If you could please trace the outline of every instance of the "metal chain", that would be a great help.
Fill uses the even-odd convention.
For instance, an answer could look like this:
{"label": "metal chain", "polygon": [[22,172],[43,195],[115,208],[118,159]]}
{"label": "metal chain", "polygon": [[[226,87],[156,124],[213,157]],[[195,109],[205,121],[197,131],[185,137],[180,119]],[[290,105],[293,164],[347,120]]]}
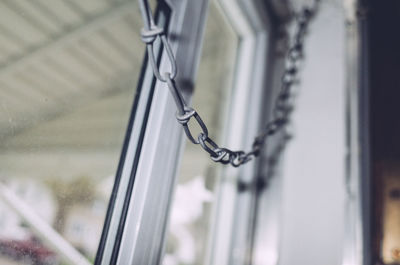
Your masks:
{"label": "metal chain", "polygon": [[[305,36],[310,22],[317,10],[320,0],[314,0],[313,5],[309,7],[303,7],[301,11],[295,15],[297,24],[292,43],[287,54],[285,70],[281,78],[281,87],[274,105],[272,116],[272,120],[267,123],[263,131],[255,138],[250,151],[234,151],[227,148],[221,147],[210,138],[207,127],[196,110],[190,107],[186,104],[182,95],[176,84],[175,79],[177,72],[176,61],[169,43],[166,36],[166,32],[155,24],[151,9],[147,0],[139,0],[144,27],[141,31],[141,36],[142,40],[146,45],[150,63],[152,67],[155,77],[162,82],[166,82],[176,104],[177,110],[176,118],[183,127],[185,133],[190,141],[194,144],[199,144],[210,156],[213,161],[225,164],[230,164],[235,167],[239,166],[258,156],[268,137],[275,134],[287,125],[292,108],[289,101],[291,96],[291,89],[297,78],[298,66],[303,57],[303,45]],[[160,73],[155,56],[153,46],[156,39],[160,39],[163,47],[165,48],[170,66],[170,72]],[[193,117],[202,130],[197,137],[193,136],[188,124]]]}

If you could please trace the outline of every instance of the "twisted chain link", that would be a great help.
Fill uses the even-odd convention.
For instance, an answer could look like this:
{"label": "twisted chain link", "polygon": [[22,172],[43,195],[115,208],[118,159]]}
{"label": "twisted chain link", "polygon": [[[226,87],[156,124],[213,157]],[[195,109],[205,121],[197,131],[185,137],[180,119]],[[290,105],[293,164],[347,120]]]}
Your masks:
{"label": "twisted chain link", "polygon": [[[141,31],[141,39],[146,45],[150,63],[156,78],[162,82],[167,83],[169,89],[174,99],[177,109],[176,117],[178,122],[182,125],[187,138],[194,144],[199,144],[210,156],[213,161],[225,164],[230,164],[235,167],[245,164],[253,158],[258,156],[268,137],[275,134],[287,125],[292,108],[292,106],[289,101],[291,96],[291,89],[297,78],[299,62],[303,59],[303,45],[305,36],[310,22],[317,10],[320,0],[314,0],[312,6],[307,7],[303,7],[299,13],[295,14],[296,22],[296,31],[286,57],[286,66],[281,78],[281,86],[273,108],[272,119],[266,125],[263,131],[255,138],[250,151],[234,151],[227,148],[221,147],[210,138],[207,127],[196,110],[188,106],[185,102],[181,92],[176,85],[175,78],[177,74],[177,70],[176,61],[169,43],[166,36],[166,32],[155,24],[151,9],[147,0],[139,0],[140,7],[144,25]],[[167,54],[168,60],[170,67],[170,71],[161,74],[159,70],[153,48],[154,42],[159,38]],[[202,130],[197,137],[193,136],[188,124],[193,117]],[[287,141],[288,137],[282,137],[283,141]]]}

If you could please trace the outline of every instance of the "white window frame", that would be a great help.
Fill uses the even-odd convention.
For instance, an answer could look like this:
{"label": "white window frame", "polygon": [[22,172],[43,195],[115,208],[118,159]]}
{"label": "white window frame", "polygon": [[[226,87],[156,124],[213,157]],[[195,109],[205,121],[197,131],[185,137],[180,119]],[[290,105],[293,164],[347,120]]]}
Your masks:
{"label": "white window frame", "polygon": [[346,16],[346,56],[347,60],[346,65],[347,74],[346,91],[347,154],[346,159],[346,199],[345,226],[343,245],[343,265],[356,265],[360,264],[371,265],[370,255],[371,251],[371,225],[370,221],[371,211],[371,190],[369,131],[369,107],[368,60],[368,48],[367,35],[368,19],[363,19],[358,16],[359,10],[363,8],[363,1],[357,0],[345,0],[344,4]]}
{"label": "white window frame", "polygon": [[[222,0],[220,2],[224,9],[240,39],[236,75],[234,82],[232,109],[229,119],[229,132],[234,132],[227,135],[228,140],[227,145],[236,148],[245,148],[251,146],[254,137],[263,127],[270,117],[272,100],[276,94],[278,86],[276,80],[283,66],[274,51],[276,39],[272,31],[271,18],[263,5],[263,1],[252,1],[238,0],[234,1]],[[214,211],[215,226],[212,233],[214,237],[211,241],[211,247],[212,251],[207,264],[221,265],[250,264],[255,248],[255,232],[257,228],[257,215],[259,199],[257,182],[267,177],[265,173],[268,167],[267,162],[263,156],[257,160],[247,164],[238,169],[232,168],[226,168],[223,179],[217,191],[218,201]],[[261,211],[266,219],[275,220],[275,213],[266,208]],[[274,144],[269,141],[266,152],[272,149]],[[248,187],[243,190],[238,190],[238,183]],[[276,203],[279,197],[271,197],[271,203]],[[274,248],[278,251],[278,241],[273,241]],[[285,10],[285,5],[279,7]],[[282,10],[283,14],[288,13]]]}
{"label": "white window frame", "polygon": [[[168,217],[180,159],[185,141],[181,126],[176,122],[175,115],[176,108],[166,84],[155,79],[150,66],[145,62],[132,113],[117,176],[95,264],[160,264],[162,261]],[[271,77],[275,77],[277,72],[269,69],[274,60],[274,68],[283,66],[276,59],[272,49],[275,38],[271,31],[272,20],[264,0],[219,0],[218,2],[239,38],[236,66],[224,145],[234,149],[249,149],[254,138],[265,124],[269,117],[271,100],[276,92],[276,86],[270,90]],[[254,245],[254,232],[257,226],[255,219],[257,208],[258,194],[254,184],[259,180],[268,165],[260,158],[239,168],[225,167],[222,173],[222,179],[217,188],[217,200],[213,212],[212,236],[209,241],[207,263],[217,265],[248,264]],[[200,57],[204,28],[207,14],[208,0],[167,0],[158,2],[163,6],[160,13],[169,17],[168,28],[169,36],[177,36],[169,41],[176,56],[178,69],[177,82],[189,103],[192,93],[190,85],[194,83]],[[167,54],[161,53],[160,62],[161,72],[169,70]],[[249,189],[242,190],[238,189],[238,183],[249,186]],[[170,8],[170,12],[166,12],[166,4]],[[273,143],[266,150],[273,148]]]}

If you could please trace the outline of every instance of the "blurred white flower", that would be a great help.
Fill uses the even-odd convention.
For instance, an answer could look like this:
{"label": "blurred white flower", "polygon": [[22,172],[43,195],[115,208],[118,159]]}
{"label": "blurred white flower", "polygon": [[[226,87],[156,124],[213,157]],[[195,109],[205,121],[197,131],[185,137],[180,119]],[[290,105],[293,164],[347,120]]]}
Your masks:
{"label": "blurred white flower", "polygon": [[189,229],[190,224],[194,222],[203,215],[203,203],[212,201],[213,197],[213,193],[205,188],[204,177],[198,176],[183,184],[178,184],[176,189],[173,207],[171,215],[170,226],[170,234],[174,236],[178,243],[178,247],[174,253],[170,253],[164,257],[163,265],[173,265],[181,263],[189,264],[195,262],[195,237],[191,233]]}

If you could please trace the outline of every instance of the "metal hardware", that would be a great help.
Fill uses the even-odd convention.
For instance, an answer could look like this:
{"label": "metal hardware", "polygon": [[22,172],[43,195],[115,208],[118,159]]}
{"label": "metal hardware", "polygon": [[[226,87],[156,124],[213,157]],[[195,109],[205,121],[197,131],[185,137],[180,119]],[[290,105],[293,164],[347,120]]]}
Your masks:
{"label": "metal hardware", "polygon": [[[235,167],[245,164],[253,158],[258,156],[268,137],[275,134],[286,126],[289,120],[292,107],[290,103],[291,93],[291,88],[297,79],[298,67],[299,62],[303,59],[303,45],[305,36],[310,22],[317,12],[320,0],[315,0],[311,6],[303,7],[301,11],[294,15],[297,23],[297,28],[293,38],[293,42],[287,53],[286,63],[286,67],[281,79],[281,87],[275,103],[272,115],[272,120],[267,123],[263,131],[255,138],[250,151],[233,151],[227,148],[219,147],[209,136],[207,127],[196,110],[186,105],[182,95],[174,80],[177,74],[177,70],[176,61],[166,35],[163,29],[156,26],[147,0],[139,0],[140,7],[144,25],[141,34],[142,41],[146,44],[150,62],[155,76],[159,80],[167,84],[176,104],[178,111],[176,115],[177,120],[181,124],[188,139],[194,144],[199,144],[205,151],[209,153],[212,160],[223,164],[230,164]],[[161,39],[161,44],[166,50],[171,69],[162,75],[159,70],[154,53],[153,46],[155,40]],[[202,130],[197,137],[197,140],[193,135],[188,124],[193,116]],[[282,137],[283,141],[287,141],[287,137]]]}

